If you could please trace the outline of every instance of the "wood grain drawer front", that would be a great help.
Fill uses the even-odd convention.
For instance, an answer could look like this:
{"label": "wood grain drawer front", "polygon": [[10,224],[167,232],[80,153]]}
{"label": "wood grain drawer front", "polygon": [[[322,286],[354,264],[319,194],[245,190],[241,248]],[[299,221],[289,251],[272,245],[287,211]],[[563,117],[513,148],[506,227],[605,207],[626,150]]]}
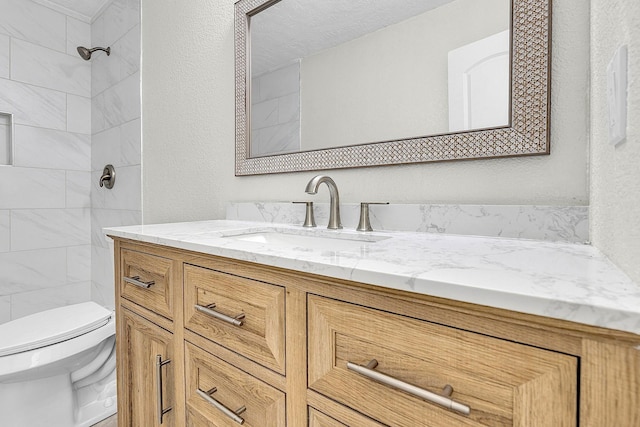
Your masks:
{"label": "wood grain drawer front", "polygon": [[122,275],[119,279],[121,297],[136,303],[169,319],[173,320],[173,289],[176,285],[171,282],[173,260],[154,255],[130,250],[121,249],[121,269]]}
{"label": "wood grain drawer front", "polygon": [[[285,374],[285,288],[191,265],[185,265],[184,271],[185,283],[185,327],[213,341],[281,374]],[[240,324],[229,323],[231,319],[236,319],[239,315],[243,316]],[[217,313],[221,314],[227,319],[219,319]]]}
{"label": "wood grain drawer front", "polygon": [[[278,427],[286,425],[285,394],[276,389],[199,348],[187,342],[185,346],[186,380],[186,400],[188,413],[196,412],[206,419],[210,421],[212,426],[235,426],[241,424],[250,427]],[[223,408],[232,413],[239,412],[235,415],[241,419],[232,420],[233,414],[226,414]],[[238,411],[243,406],[244,410]]]}
{"label": "wood grain drawer front", "polygon": [[[388,425],[409,427],[426,426],[512,426],[560,427],[577,425],[577,359],[570,356],[355,305],[310,295],[308,299],[308,384],[311,389]],[[347,369],[347,361],[364,367],[374,358],[378,363],[374,371],[439,395],[447,384],[453,387],[451,399],[470,408],[469,415],[463,415]]]}
{"label": "wood grain drawer front", "polygon": [[332,416],[327,415],[309,406],[309,418],[308,427],[384,427],[383,425],[362,416],[351,416],[349,420],[342,420],[340,421]]}

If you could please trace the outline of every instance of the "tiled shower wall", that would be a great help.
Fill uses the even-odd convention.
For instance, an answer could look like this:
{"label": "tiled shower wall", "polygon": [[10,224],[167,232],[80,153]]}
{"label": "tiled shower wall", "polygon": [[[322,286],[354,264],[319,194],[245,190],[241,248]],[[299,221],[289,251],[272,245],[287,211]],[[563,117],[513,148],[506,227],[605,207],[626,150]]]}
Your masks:
{"label": "tiled shower wall", "polygon": [[[0,112],[13,113],[15,128],[15,153],[13,166],[0,166],[0,323],[46,309],[92,299],[109,307],[113,307],[113,277],[112,254],[100,231],[103,226],[127,225],[141,222],[140,169],[140,7],[139,0],[115,0],[90,24],[65,15],[29,0],[0,0]],[[113,191],[98,187],[98,177],[108,162],[116,167],[117,179]],[[97,51],[89,62],[81,59],[75,50],[79,46],[112,46],[111,57]]]}
{"label": "tiled shower wall", "polygon": [[91,171],[91,64],[78,57],[76,46],[90,44],[90,28],[88,24],[42,6],[30,0],[0,0],[0,111],[13,114],[15,126],[15,149],[13,166],[0,166],[0,323],[45,309],[91,299],[90,175]]}
{"label": "tiled shower wall", "polygon": [[[141,224],[141,177],[140,44],[140,0],[114,0],[91,25],[92,42],[94,46],[111,46],[111,56],[99,53],[92,60],[91,99],[92,131],[91,158],[91,283],[91,299],[110,308],[114,308],[113,252],[101,231],[102,227]],[[114,188],[110,190],[98,186],[99,178],[106,164],[112,164],[116,171],[116,180]]]}

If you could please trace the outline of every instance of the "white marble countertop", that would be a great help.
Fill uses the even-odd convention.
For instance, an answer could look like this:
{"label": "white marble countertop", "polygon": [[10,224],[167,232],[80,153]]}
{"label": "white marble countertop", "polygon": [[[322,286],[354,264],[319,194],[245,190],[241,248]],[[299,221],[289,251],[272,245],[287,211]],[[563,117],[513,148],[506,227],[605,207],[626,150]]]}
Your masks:
{"label": "white marble countertop", "polygon": [[[586,245],[529,240],[406,232],[377,232],[365,233],[347,230],[305,229],[299,226],[258,222],[217,220],[196,222],[120,227],[103,229],[107,235],[135,240],[352,281],[565,320],[640,334],[640,288],[593,246]],[[335,247],[323,238],[326,247],[292,246],[277,243],[267,244],[236,239],[241,233],[277,231],[284,234],[307,234],[337,238]]]}

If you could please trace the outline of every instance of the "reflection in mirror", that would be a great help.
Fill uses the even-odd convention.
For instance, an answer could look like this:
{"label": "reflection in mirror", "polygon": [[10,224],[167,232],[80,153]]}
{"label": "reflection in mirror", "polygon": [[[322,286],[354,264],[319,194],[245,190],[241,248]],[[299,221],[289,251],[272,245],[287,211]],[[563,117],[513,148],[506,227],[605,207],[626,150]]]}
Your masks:
{"label": "reflection in mirror", "polygon": [[251,87],[250,157],[300,151],[306,151],[509,125],[510,58],[509,53],[511,12],[508,0],[352,0],[282,0],[250,17]]}
{"label": "reflection in mirror", "polygon": [[550,60],[550,30],[551,0],[238,0],[235,5],[236,176],[453,160],[549,154]]}

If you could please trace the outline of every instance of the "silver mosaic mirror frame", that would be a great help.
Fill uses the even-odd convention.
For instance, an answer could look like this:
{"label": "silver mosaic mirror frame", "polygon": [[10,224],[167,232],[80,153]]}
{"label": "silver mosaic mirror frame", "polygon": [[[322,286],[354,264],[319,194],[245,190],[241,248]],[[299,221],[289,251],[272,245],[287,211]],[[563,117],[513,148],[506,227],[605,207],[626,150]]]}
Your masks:
{"label": "silver mosaic mirror frame", "polygon": [[549,120],[550,114],[551,0],[512,0],[512,64],[511,99],[511,124],[505,127],[389,141],[304,152],[249,158],[248,142],[250,113],[248,91],[250,87],[248,69],[250,51],[248,18],[280,0],[240,0],[235,5],[236,165],[235,172],[236,176],[361,167],[469,159],[477,159],[550,154]]}

